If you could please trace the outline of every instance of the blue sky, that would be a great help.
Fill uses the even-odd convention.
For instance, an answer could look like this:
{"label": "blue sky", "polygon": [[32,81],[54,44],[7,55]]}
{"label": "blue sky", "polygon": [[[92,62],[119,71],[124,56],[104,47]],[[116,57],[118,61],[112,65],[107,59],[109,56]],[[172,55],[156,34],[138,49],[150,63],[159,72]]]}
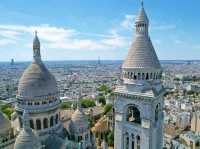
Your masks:
{"label": "blue sky", "polygon": [[[1,12],[0,17],[0,61],[8,61],[12,58],[18,61],[28,61],[32,59],[32,42],[34,30],[38,30],[38,35],[40,39],[42,47],[41,53],[44,60],[92,60],[97,59],[99,55],[103,59],[124,59],[127,54],[129,46],[134,37],[134,19],[140,7],[140,0],[1,0],[0,7]],[[150,33],[154,46],[159,58],[163,60],[170,59],[200,59],[200,0],[144,0],[145,8],[150,20]]]}

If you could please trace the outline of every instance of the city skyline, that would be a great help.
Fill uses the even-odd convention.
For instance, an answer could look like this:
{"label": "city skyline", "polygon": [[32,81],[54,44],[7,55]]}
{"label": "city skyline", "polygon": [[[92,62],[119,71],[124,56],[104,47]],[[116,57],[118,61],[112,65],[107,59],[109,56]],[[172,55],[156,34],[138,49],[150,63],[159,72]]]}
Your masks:
{"label": "city skyline", "polygon": [[[22,1],[2,1],[0,7],[2,11],[0,25],[0,49],[1,53],[0,57],[0,61],[10,61],[11,57],[18,61],[32,61],[32,54],[31,45],[35,30],[37,30],[39,37],[42,42],[42,56],[44,60],[97,60],[100,55],[102,60],[123,60],[127,54],[128,48],[133,39],[134,31],[134,19],[140,4],[140,0],[127,0],[124,2],[111,0],[109,1],[104,0],[100,2],[98,1],[85,1],[77,0],[76,2],[72,1],[60,1],[57,3],[53,0],[46,5],[46,1],[32,1],[28,2]],[[146,10],[150,19],[150,34],[157,53],[160,60],[191,59],[199,59],[200,41],[197,37],[200,31],[196,29],[200,21],[196,19],[198,16],[199,2],[195,1],[191,3],[184,1],[175,1],[159,2],[158,0],[153,2],[146,0],[144,3]],[[102,7],[95,7],[98,5]]]}

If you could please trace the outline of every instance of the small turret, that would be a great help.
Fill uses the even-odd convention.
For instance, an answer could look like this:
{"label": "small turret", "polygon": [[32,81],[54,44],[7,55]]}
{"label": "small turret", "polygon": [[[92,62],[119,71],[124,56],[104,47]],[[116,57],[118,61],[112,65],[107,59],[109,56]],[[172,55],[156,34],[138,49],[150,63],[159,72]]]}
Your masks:
{"label": "small turret", "polygon": [[35,31],[35,37],[33,41],[33,56],[35,61],[41,61],[40,48],[40,43],[39,39],[37,35],[37,31]]}

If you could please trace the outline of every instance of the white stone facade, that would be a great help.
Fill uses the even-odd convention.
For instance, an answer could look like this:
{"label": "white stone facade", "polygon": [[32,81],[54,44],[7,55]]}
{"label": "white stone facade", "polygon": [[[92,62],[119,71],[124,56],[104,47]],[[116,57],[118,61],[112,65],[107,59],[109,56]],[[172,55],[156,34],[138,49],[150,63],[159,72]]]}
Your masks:
{"label": "white stone facade", "polygon": [[129,50],[128,55],[123,64],[122,69],[123,85],[117,87],[114,92],[115,96],[114,104],[115,114],[115,123],[114,146],[115,149],[162,149],[163,129],[163,95],[164,91],[161,83],[162,69],[150,39],[148,32],[149,21],[142,4],[142,7],[139,14],[136,18],[136,33],[135,40],[131,46]]}

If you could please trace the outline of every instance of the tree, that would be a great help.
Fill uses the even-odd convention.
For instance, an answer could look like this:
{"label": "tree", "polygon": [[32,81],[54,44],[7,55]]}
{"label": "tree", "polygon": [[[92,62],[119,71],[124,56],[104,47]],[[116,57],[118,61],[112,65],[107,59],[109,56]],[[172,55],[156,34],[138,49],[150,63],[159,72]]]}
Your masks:
{"label": "tree", "polygon": [[107,136],[107,141],[109,146],[114,146],[114,132],[112,131],[110,131]]}
{"label": "tree", "polygon": [[107,114],[111,109],[112,111],[112,104],[106,104],[104,107],[104,115]]}
{"label": "tree", "polygon": [[10,119],[11,119],[11,115],[14,111],[14,108],[7,104],[3,105],[0,106],[0,111],[1,111]]}
{"label": "tree", "polygon": [[104,85],[101,85],[98,89],[98,90],[106,93],[106,94],[111,92],[111,90],[107,87],[109,86],[107,86],[103,84]]}
{"label": "tree", "polygon": [[71,108],[72,102],[68,101],[69,102],[63,102],[61,105],[61,109],[67,109]]}
{"label": "tree", "polygon": [[87,99],[82,99],[81,101],[81,105],[83,108],[87,108],[96,106],[95,102],[93,101],[95,100]]}
{"label": "tree", "polygon": [[103,96],[98,96],[97,95],[96,100],[99,100],[97,101],[103,105],[107,104],[106,103],[105,97]]}

